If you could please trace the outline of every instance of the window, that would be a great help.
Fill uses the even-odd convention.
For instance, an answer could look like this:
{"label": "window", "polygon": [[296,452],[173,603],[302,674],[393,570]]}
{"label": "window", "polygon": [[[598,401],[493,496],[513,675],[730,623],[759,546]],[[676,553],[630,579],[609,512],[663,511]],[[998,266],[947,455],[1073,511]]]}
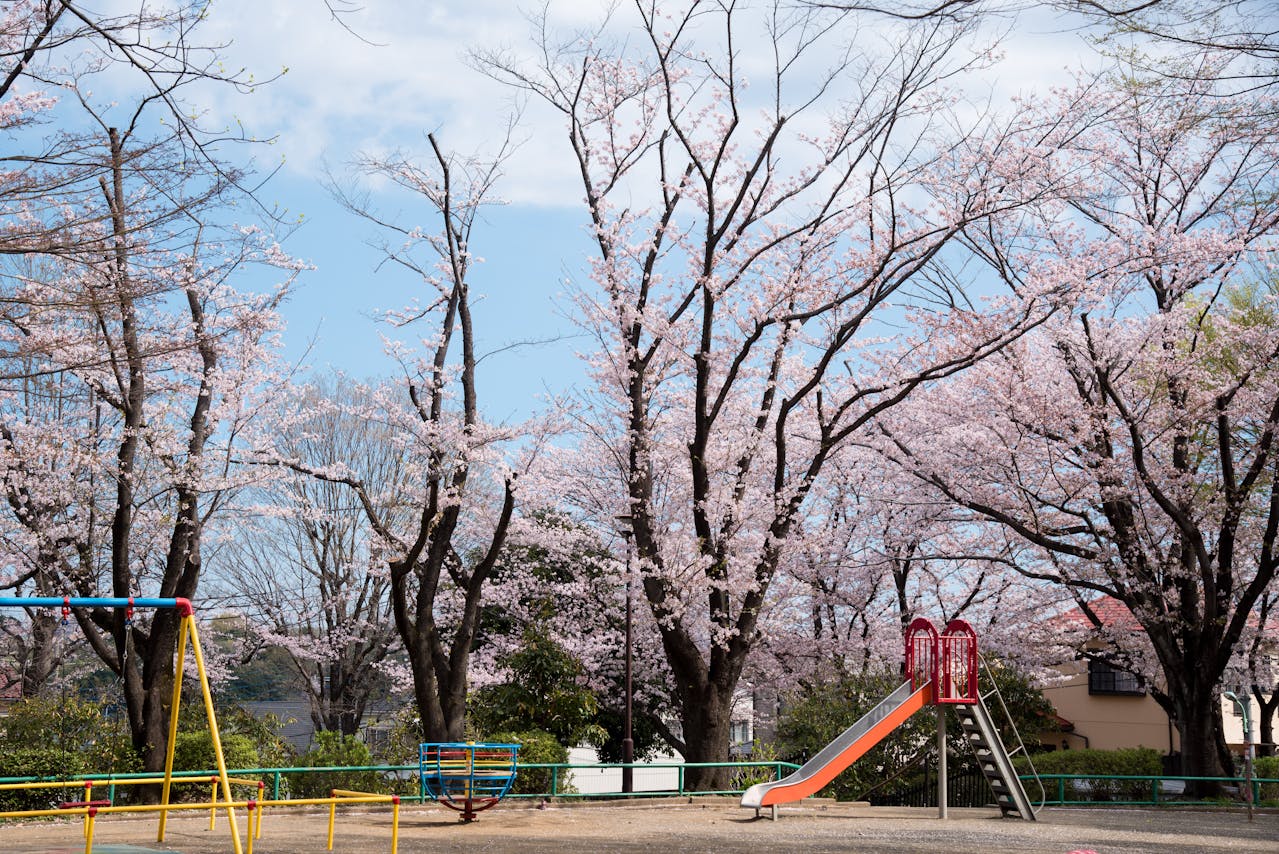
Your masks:
{"label": "window", "polygon": [[1134,674],[1120,670],[1105,662],[1089,660],[1089,693],[1095,695],[1144,695],[1145,691]]}

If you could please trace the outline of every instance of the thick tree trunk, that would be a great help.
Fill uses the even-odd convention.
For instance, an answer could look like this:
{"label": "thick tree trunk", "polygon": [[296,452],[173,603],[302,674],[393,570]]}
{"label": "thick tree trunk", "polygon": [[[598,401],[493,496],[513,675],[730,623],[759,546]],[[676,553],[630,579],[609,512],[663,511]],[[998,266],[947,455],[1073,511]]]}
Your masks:
{"label": "thick tree trunk", "polygon": [[1258,722],[1256,749],[1256,756],[1270,756],[1279,755],[1275,745],[1274,730],[1274,716],[1279,707],[1279,684],[1275,684],[1271,689],[1268,696],[1266,691],[1259,686],[1254,685],[1252,691],[1252,698],[1255,702],[1255,713],[1254,720]]}
{"label": "thick tree trunk", "polygon": [[[692,697],[686,698],[682,708],[683,736],[685,747],[684,759],[686,763],[722,763],[730,761],[729,751],[732,704],[732,690],[726,693],[712,685]],[[731,769],[724,767],[710,768],[688,767],[684,773],[684,786],[688,791],[721,791],[729,788]]]}
{"label": "thick tree trunk", "polygon": [[[1188,702],[1179,703],[1178,716],[1176,724],[1181,741],[1182,774],[1192,777],[1217,777],[1228,776],[1229,769],[1223,762],[1224,740],[1222,736],[1218,708],[1213,693],[1209,691],[1188,692],[1185,698]],[[1198,798],[1220,797],[1223,792],[1222,783],[1207,781],[1188,782],[1187,793]]]}
{"label": "thick tree trunk", "polygon": [[[462,741],[464,737],[465,713],[465,673],[461,674],[462,686],[457,685],[459,674],[445,672],[443,685],[435,664],[434,642],[423,641],[412,645],[406,644],[413,678],[415,698],[419,712],[423,741],[436,742]],[[433,638],[436,630],[432,627],[418,627],[418,637],[428,634]]]}
{"label": "thick tree trunk", "polygon": [[31,698],[39,695],[58,663],[57,644],[57,634],[60,624],[60,618],[52,614],[34,613],[32,617],[30,638],[25,642],[27,653],[21,675],[21,693],[23,698]]}
{"label": "thick tree trunk", "polygon": [[[125,675],[126,700],[131,709],[140,709],[140,714],[129,713],[133,746],[142,757],[144,772],[163,772],[168,744],[168,734],[171,712],[178,619],[177,611],[160,610],[155,613],[149,636],[138,650],[130,650],[125,667],[132,667],[136,658],[141,671],[141,679],[132,679]],[[194,704],[203,711],[203,696],[184,695],[181,700],[182,705]],[[146,794],[158,797],[159,788],[155,787]]]}
{"label": "thick tree trunk", "polygon": [[[1257,756],[1276,756],[1276,748],[1274,736],[1274,714],[1277,703],[1271,703],[1266,706],[1261,707],[1258,712],[1257,718],[1259,725],[1258,741],[1256,747]],[[1279,691],[1274,697],[1279,698]]]}

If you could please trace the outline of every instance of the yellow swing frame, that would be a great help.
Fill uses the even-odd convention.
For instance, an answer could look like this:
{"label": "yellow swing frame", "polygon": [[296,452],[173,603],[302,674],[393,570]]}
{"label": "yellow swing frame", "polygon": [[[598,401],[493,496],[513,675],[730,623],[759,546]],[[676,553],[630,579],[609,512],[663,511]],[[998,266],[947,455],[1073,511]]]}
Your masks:
{"label": "yellow swing frame", "polygon": [[[191,602],[184,598],[143,598],[65,597],[0,597],[0,608],[11,607],[30,608],[34,607],[63,608],[64,617],[73,608],[96,607],[133,609],[137,608],[176,609],[180,616],[174,670],[174,678],[161,800],[161,804],[97,808],[89,805],[77,810],[32,810],[0,813],[0,818],[83,814],[86,819],[86,851],[92,851],[94,817],[99,813],[156,811],[160,813],[157,841],[164,843],[168,811],[188,807],[192,805],[171,805],[170,801],[179,713],[188,638],[201,690],[218,773],[216,779],[222,791],[223,801],[218,803],[215,790],[208,806],[215,815],[217,809],[226,809],[235,854],[243,854],[233,799],[210,687]],[[41,788],[48,784],[8,784],[3,788]],[[94,781],[101,785],[111,781]],[[250,819],[250,833],[254,825]]]}

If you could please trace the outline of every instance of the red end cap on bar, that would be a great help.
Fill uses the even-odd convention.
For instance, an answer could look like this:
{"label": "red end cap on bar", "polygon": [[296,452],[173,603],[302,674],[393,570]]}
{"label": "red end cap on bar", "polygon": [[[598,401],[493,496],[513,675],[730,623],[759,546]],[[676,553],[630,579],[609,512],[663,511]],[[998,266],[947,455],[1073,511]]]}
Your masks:
{"label": "red end cap on bar", "polygon": [[175,599],[175,606],[181,616],[186,616],[188,617],[193,615],[194,609],[190,601],[185,598],[179,597]]}

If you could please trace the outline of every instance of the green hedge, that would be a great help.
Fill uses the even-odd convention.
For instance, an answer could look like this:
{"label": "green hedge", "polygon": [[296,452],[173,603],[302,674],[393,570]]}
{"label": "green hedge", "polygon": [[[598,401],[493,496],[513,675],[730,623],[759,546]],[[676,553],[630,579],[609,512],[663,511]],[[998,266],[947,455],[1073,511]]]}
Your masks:
{"label": "green hedge", "polygon": [[[517,757],[517,775],[511,790],[511,794],[534,794],[551,792],[552,769],[525,769],[525,764],[547,764],[568,763],[568,752],[551,733],[539,729],[521,732],[499,732],[484,736],[482,742],[506,744],[514,743],[520,745]],[[557,794],[576,794],[576,789],[565,779],[566,775],[561,773],[558,780]]]}
{"label": "green hedge", "polygon": [[[3,776],[26,777],[42,777],[56,779],[73,780],[88,772],[84,757],[78,753],[45,746],[6,746],[3,767]],[[44,789],[10,790],[0,792],[0,810],[9,811],[52,809],[62,802],[80,800],[84,795],[84,788],[48,788]]]}
{"label": "green hedge", "polygon": [[[1065,781],[1065,801],[1148,801],[1152,794],[1150,781],[1123,781],[1086,779],[1094,775],[1135,776],[1142,775],[1159,775],[1163,774],[1161,754],[1153,748],[1129,748],[1116,750],[1099,750],[1091,749],[1060,751],[1038,754],[1033,757],[1034,768],[1040,775],[1059,774],[1077,775],[1085,779]],[[1016,757],[1014,764],[1019,774],[1029,773],[1029,761],[1024,757]],[[1055,799],[1058,790],[1055,781],[1044,781],[1049,799]]]}
{"label": "green hedge", "polygon": [[[340,771],[287,775],[290,796],[298,798],[319,798],[328,797],[332,788],[371,793],[384,793],[387,787],[378,771]],[[355,736],[329,731],[316,732],[312,748],[297,760],[297,767],[356,767],[373,765],[373,758],[367,746]]]}
{"label": "green hedge", "polygon": [[[1254,777],[1259,778],[1279,779],[1279,756],[1257,757],[1254,762]],[[1274,801],[1279,801],[1279,783],[1268,783],[1260,785],[1259,801],[1263,802]]]}

